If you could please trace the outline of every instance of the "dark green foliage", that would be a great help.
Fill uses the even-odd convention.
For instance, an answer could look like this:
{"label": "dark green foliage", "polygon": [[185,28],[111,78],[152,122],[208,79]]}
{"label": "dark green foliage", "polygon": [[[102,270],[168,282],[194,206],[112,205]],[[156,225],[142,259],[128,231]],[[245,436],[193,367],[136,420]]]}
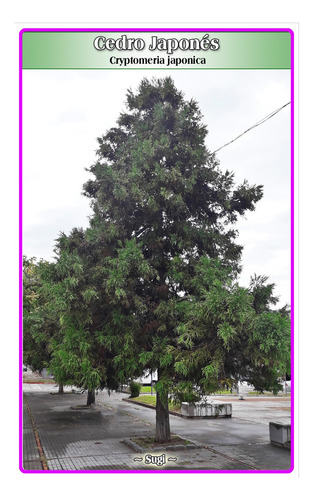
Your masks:
{"label": "dark green foliage", "polygon": [[92,256],[85,240],[85,236],[82,230],[74,229],[68,237],[61,235],[56,247],[58,257],[56,266],[57,272],[57,280],[53,285],[53,293],[59,309],[62,337],[61,341],[54,345],[52,360],[50,364],[53,373],[58,373],[59,368],[71,377],[72,383],[91,392],[106,386],[110,389],[117,389],[118,382],[112,369],[112,358],[104,343],[100,329],[102,321],[107,317],[108,310],[102,302],[97,289],[97,281],[93,280],[93,269],[91,265]]}
{"label": "dark green foliage", "polygon": [[[41,371],[45,368],[49,368],[51,362],[54,356],[54,348],[60,341],[63,336],[60,327],[60,319],[61,309],[59,305],[56,301],[56,297],[54,293],[54,283],[56,279],[56,266],[48,262],[41,260],[38,263],[34,258],[28,259],[25,255],[23,258],[23,361],[35,371]],[[60,385],[70,382],[68,375],[60,366],[54,374],[55,381]]]}
{"label": "dark green foliage", "polygon": [[254,275],[250,280],[250,284],[249,289],[253,297],[253,306],[257,314],[259,314],[265,311],[268,311],[272,305],[276,305],[278,301],[278,298],[273,296],[273,292],[276,285],[267,283],[268,277],[264,276],[260,276]]}
{"label": "dark green foliage", "polygon": [[[231,225],[247,210],[253,210],[262,193],[261,186],[248,187],[246,181],[235,190],[233,173],[224,173],[218,168],[218,163],[209,153],[205,146],[206,128],[201,121],[202,117],[196,101],[185,101],[182,93],[177,91],[171,78],[153,81],[143,80],[136,95],[129,90],[127,97],[129,112],[121,115],[118,121],[119,127],[111,129],[108,133],[99,139],[98,160],[89,170],[95,178],[87,182],[84,188],[85,194],[91,198],[94,211],[91,226],[105,235],[106,243],[116,249],[118,241],[123,244],[134,237],[140,245],[144,256],[157,271],[160,280],[168,274],[167,267],[173,258],[180,258],[183,272],[203,254],[209,255],[213,258],[222,257],[236,267],[242,248],[235,242],[236,232]],[[177,294],[183,284],[170,282],[169,294]]]}

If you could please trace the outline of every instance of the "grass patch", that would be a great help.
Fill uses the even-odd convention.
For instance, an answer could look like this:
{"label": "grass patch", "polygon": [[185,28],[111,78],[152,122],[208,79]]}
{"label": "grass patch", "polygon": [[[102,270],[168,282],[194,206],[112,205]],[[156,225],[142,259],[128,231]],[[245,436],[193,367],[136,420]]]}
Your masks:
{"label": "grass patch", "polygon": [[[131,398],[132,401],[140,402],[141,403],[148,404],[154,406],[156,406],[156,396],[154,395],[143,395],[135,398]],[[180,411],[180,405],[174,404],[170,399],[169,402],[169,409],[173,411]]]}
{"label": "grass patch", "polygon": [[[150,394],[151,396],[151,386],[142,386],[140,390],[140,394]],[[131,392],[129,387],[125,387],[123,391],[130,394]],[[155,394],[156,394],[156,391],[154,387],[153,386],[152,393]]]}
{"label": "grass patch", "polygon": [[[140,391],[141,394],[151,394],[151,386],[142,386],[141,390]],[[153,387],[152,390],[153,394],[157,393],[156,392],[155,387]]]}
{"label": "grass patch", "polygon": [[156,404],[156,396],[152,395],[141,395],[141,396],[134,398],[129,398],[133,401],[139,402],[152,405],[155,406]]}
{"label": "grass patch", "polygon": [[233,390],[233,392],[229,390],[222,390],[215,392],[209,395],[209,396],[218,395],[232,395],[236,394]]}
{"label": "grass patch", "polygon": [[268,392],[266,391],[263,393],[256,391],[252,391],[248,392],[248,395],[257,396],[268,396],[283,397],[290,396],[290,393],[285,394],[285,393],[281,391],[276,394],[275,394],[272,392]]}

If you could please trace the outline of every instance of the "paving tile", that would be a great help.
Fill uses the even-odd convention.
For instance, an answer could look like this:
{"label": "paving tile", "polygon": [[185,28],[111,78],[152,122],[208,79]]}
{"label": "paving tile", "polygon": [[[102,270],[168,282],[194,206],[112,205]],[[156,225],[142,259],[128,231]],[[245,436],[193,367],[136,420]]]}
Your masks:
{"label": "paving tile", "polygon": [[[154,435],[155,411],[145,408],[134,409],[132,405],[122,401],[121,395],[117,395],[108,400],[110,404],[100,402],[91,409],[72,409],[86,403],[86,395],[75,394],[55,395],[43,390],[31,390],[26,396],[36,427],[49,470],[86,470],[90,471],[123,470],[202,470],[213,471],[276,470],[281,471],[289,469],[290,455],[287,450],[277,449],[268,443],[267,420],[274,407],[267,412],[262,411],[261,407],[254,411],[253,415],[257,422],[249,421],[250,416],[243,407],[239,408],[239,417],[227,421],[220,419],[210,422],[192,421],[173,416],[170,417],[172,431],[181,436],[205,447],[193,450],[166,450],[166,456],[177,460],[167,461],[162,468],[145,464],[145,454],[138,454],[122,442],[124,438]],[[24,435],[23,442],[25,470],[37,470],[41,464],[32,426],[26,406],[24,404]],[[288,404],[284,407],[277,404],[277,415],[288,412]],[[135,461],[134,457],[143,457],[142,461]],[[155,455],[161,455],[163,450],[159,450]]]}

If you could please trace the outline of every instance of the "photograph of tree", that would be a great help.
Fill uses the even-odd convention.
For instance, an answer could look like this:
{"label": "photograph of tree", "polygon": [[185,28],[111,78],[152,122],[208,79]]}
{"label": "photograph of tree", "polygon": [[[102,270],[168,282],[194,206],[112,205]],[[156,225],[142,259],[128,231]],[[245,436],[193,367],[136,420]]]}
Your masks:
{"label": "photograph of tree", "polygon": [[155,415],[154,441],[159,444],[171,442],[170,409],[173,403],[196,402],[223,389],[233,392],[243,380],[261,394],[267,391],[278,394],[291,371],[290,268],[290,171],[290,70],[200,71],[182,70],[65,71],[25,71],[23,89],[24,156],[23,165],[23,362],[35,373],[47,369],[62,395],[68,385],[85,391],[86,407],[94,404],[97,391],[119,392],[149,374],[154,377]]}

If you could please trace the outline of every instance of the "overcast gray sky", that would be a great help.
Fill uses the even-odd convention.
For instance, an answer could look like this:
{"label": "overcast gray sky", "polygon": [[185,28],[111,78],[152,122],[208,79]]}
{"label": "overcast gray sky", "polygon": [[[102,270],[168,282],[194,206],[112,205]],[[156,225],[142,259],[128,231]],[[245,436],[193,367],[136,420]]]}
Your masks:
{"label": "overcast gray sky", "polygon": [[[185,93],[186,100],[192,97],[197,100],[204,116],[203,121],[208,127],[207,147],[213,151],[234,138],[268,114],[290,101],[290,72],[286,70],[213,70],[147,71],[129,70],[125,71],[61,70],[23,70],[23,253],[30,256],[52,260],[54,241],[61,231],[68,233],[74,226],[88,226],[89,201],[81,195],[82,185],[91,175],[83,169],[94,163],[97,146],[96,138],[115,125],[120,112],[125,108],[125,95],[128,88],[136,89],[142,77],[162,76],[171,75],[177,87]],[[257,210],[238,222],[239,241],[244,247],[242,262],[243,268],[241,282],[246,285],[253,273],[267,275],[276,285],[276,292],[280,297],[280,306],[290,302],[290,157],[290,105],[275,116],[217,153],[221,169],[234,171],[237,184],[247,179],[250,184],[264,184],[264,197],[257,205]]]}

